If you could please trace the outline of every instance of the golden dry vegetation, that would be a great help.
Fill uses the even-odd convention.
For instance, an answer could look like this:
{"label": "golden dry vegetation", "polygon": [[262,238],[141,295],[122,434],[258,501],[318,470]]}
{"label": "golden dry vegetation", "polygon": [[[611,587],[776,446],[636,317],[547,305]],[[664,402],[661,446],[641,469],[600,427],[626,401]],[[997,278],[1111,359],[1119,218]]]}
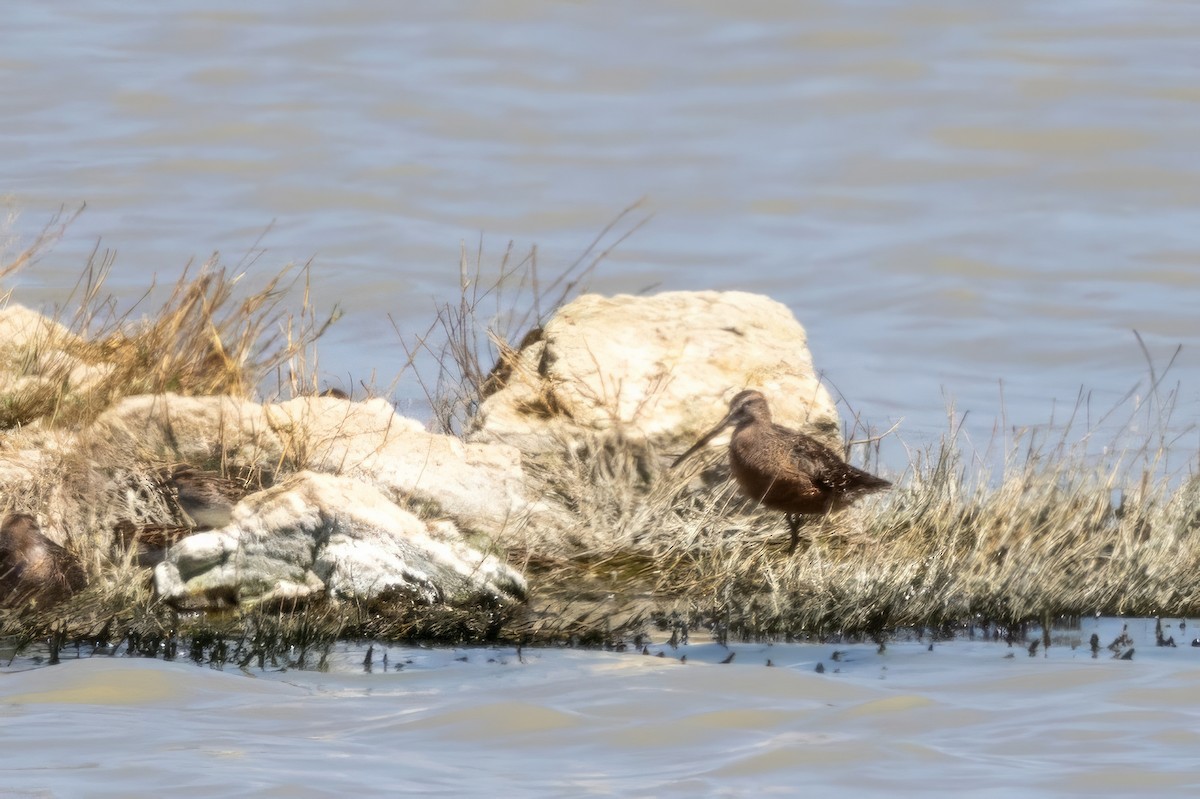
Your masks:
{"label": "golden dry vegetation", "polygon": [[[789,555],[783,517],[746,504],[722,475],[722,457],[710,455],[673,471],[665,466],[676,452],[658,452],[615,433],[526,461],[532,491],[557,503],[569,520],[553,539],[518,528],[489,543],[528,575],[532,596],[525,606],[430,609],[382,598],[367,605],[340,603],[181,616],[152,598],[146,573],[119,552],[78,551],[90,577],[89,588],[58,604],[11,607],[0,613],[0,625],[13,648],[48,641],[52,652],[73,642],[243,665],[277,659],[315,666],[334,641],[345,639],[607,644],[701,628],[728,639],[882,636],[910,626],[942,632],[983,621],[1007,627],[1084,614],[1187,615],[1200,611],[1200,478],[1165,468],[1174,395],[1151,367],[1148,400],[1127,399],[1104,418],[1114,442],[1097,448],[1098,425],[1082,429],[1077,420],[1036,430],[1007,432],[985,456],[962,443],[953,411],[941,441],[912,451],[895,488],[836,516],[809,522],[799,551]],[[307,268],[284,268],[255,288],[214,260],[182,275],[163,301],[145,312],[149,299],[118,315],[102,288],[112,257],[98,252],[85,269],[64,324],[62,379],[33,382],[0,396],[0,430],[84,425],[122,395],[162,392],[252,396],[272,377],[279,393],[303,394],[315,390],[316,341],[338,315],[318,315],[307,287]],[[435,308],[433,321],[422,334],[399,337],[412,365],[431,359],[434,371],[416,374],[430,399],[436,428],[461,435],[478,401],[503,380],[506,360],[556,307],[579,292],[597,263],[638,226],[626,210],[569,269],[549,280],[539,278],[536,249],[522,258],[508,250],[488,279],[482,253],[464,253],[460,299]],[[36,243],[0,266],[0,278],[30,264],[62,229],[56,221]],[[76,390],[66,375],[79,361],[106,366],[86,391]],[[29,371],[33,363],[8,363],[9,373]],[[878,455],[877,441],[855,454]],[[37,504],[5,498],[6,508]]]}

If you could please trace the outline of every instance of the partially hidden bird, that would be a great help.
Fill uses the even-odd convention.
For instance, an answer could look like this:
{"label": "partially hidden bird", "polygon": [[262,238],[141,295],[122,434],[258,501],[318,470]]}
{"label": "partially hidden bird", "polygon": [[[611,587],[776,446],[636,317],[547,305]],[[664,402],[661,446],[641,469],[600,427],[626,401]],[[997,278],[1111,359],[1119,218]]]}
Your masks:
{"label": "partially hidden bird", "polygon": [[670,465],[673,469],[729,426],[735,426],[729,445],[729,461],[732,474],[744,495],[770,509],[784,511],[791,532],[790,553],[797,547],[803,515],[824,514],[846,507],[863,495],[891,487],[889,481],[848,464],[828,447],[808,435],[773,422],[766,397],[758,390],[743,390],[732,398],[727,415]]}
{"label": "partially hidden bird", "polygon": [[157,475],[161,488],[176,507],[183,521],[189,526],[197,530],[216,529],[231,523],[233,507],[249,492],[245,485],[226,478],[215,472],[201,470],[186,464],[176,464],[159,470]]}

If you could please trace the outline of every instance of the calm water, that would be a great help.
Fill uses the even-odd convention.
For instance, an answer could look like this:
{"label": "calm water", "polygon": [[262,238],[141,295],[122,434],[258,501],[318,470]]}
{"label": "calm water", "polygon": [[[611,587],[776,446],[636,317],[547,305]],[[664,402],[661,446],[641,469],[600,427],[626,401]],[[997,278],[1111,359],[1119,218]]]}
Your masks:
{"label": "calm water", "polygon": [[[569,263],[620,210],[641,197],[653,217],[599,270],[592,287],[603,292],[716,288],[762,291],[788,304],[807,327],[816,363],[855,413],[919,446],[943,430],[947,397],[969,415],[971,436],[985,441],[1001,412],[1006,425],[1042,424],[1089,391],[1093,420],[1148,374],[1132,329],[1141,331],[1160,371],[1178,343],[1184,347],[1165,385],[1180,386],[1175,464],[1195,461],[1200,361],[1200,6],[1175,2],[948,3],[628,3],[470,2],[448,3],[107,3],[79,0],[8,7],[0,35],[0,185],[14,238],[28,240],[60,206],[89,206],[54,252],[15,281],[17,300],[44,307],[63,302],[95,243],[119,252],[110,285],[125,303],[218,249],[231,265],[257,254],[250,281],[290,261],[313,261],[317,306],[347,310],[321,352],[326,382],[389,381],[404,359],[396,333],[424,330],[435,298],[456,298],[460,243],[494,263],[508,242],[539,247],[543,274]],[[641,658],[576,654],[382,675],[248,677],[173,664],[95,660],[0,677],[7,742],[0,758],[0,795],[127,795],[172,785],[180,795],[343,795],[371,788],[452,795],[505,790],[546,795],[791,793],[798,783],[856,794],[1026,788],[1039,794],[1195,788],[1197,649],[1145,650],[1132,663],[1095,660],[1059,647],[1046,662],[984,648],[979,659],[897,648],[886,662],[867,652],[840,678],[812,674],[813,653],[788,652],[775,668],[678,668]],[[421,415],[421,388],[408,376],[395,389],[402,408]],[[884,456],[898,470],[908,460],[898,440]]]}
{"label": "calm water", "polygon": [[[892,643],[881,656],[873,645],[794,644],[650,646],[651,656],[560,650],[432,650],[391,648],[389,671],[362,674],[362,649],[343,651],[331,673],[217,671],[188,664],[100,657],[0,676],[0,720],[6,731],[0,757],[0,796],[159,796],[168,784],[171,796],[308,797],[367,795],[470,796],[923,796],[1102,796],[1189,795],[1200,787],[1195,751],[1200,739],[1200,649],[1190,647],[1179,620],[1163,620],[1182,648],[1154,647],[1154,621],[1130,620],[1133,660],[1115,660],[1105,647],[1122,629],[1121,620],[1100,619],[1056,636],[1050,649],[1031,658],[1024,647],[984,641]],[[1102,637],[1100,656],[1093,660],[1087,642],[1093,632]],[[732,650],[734,662],[717,666]]]}
{"label": "calm water", "polygon": [[[119,253],[112,284],[133,299],[153,275],[173,281],[187,260],[220,250],[231,264],[265,247],[255,269],[265,274],[286,262],[314,260],[318,306],[348,310],[322,352],[327,382],[350,386],[374,373],[386,385],[404,359],[391,319],[407,335],[425,329],[434,298],[456,298],[460,242],[494,262],[508,242],[539,246],[544,274],[569,263],[619,210],[643,196],[652,221],[621,247],[592,284],[603,292],[706,288],[744,288],[778,297],[808,327],[816,363],[853,410],[881,429],[900,419],[904,440],[919,443],[944,429],[948,396],[986,438],[1002,408],[1008,425],[1043,424],[1086,389],[1097,416],[1148,374],[1132,329],[1142,331],[1160,369],[1180,342],[1185,347],[1168,384],[1182,383],[1180,425],[1187,428],[1198,407],[1200,274],[1200,7],[1172,2],[962,4],[949,2],[701,3],[638,4],[518,2],[282,4],[207,2],[111,4],[83,1],[19,6],[7,11],[0,53],[0,160],[17,233],[29,237],[60,205],[89,207],[54,253],[17,282],[19,300],[61,303],[96,240]],[[407,377],[396,390],[402,404],[420,414],[421,389]],[[1183,462],[1195,452],[1197,436],[1187,433]]]}

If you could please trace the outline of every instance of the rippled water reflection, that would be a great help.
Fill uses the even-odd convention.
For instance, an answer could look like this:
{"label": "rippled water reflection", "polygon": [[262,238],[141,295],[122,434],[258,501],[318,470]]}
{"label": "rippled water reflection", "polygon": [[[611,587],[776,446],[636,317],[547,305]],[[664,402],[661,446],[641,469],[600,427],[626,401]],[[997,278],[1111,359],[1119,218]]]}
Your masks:
{"label": "rippled water reflection", "polygon": [[[362,648],[348,648],[334,658],[332,673],[218,671],[182,663],[100,657],[0,676],[0,709],[9,733],[0,762],[0,784],[16,795],[125,796],[162,792],[186,796],[342,796],[380,790],[397,795],[654,796],[825,795],[883,796],[974,795],[1139,795],[1150,788],[1196,789],[1200,778],[1193,754],[1200,730],[1196,654],[1179,619],[1164,620],[1167,632],[1185,645],[1175,649],[1154,647],[1154,621],[1101,619],[1056,633],[1051,647],[1030,658],[1025,646],[987,640],[893,641],[881,655],[874,644],[732,644],[733,664],[718,665],[731,651],[715,644],[650,645],[650,655],[553,650],[389,648],[390,670],[361,674]],[[1134,659],[1117,661],[1105,647],[1093,659],[1087,641],[1094,631],[1108,644],[1128,624]]]}

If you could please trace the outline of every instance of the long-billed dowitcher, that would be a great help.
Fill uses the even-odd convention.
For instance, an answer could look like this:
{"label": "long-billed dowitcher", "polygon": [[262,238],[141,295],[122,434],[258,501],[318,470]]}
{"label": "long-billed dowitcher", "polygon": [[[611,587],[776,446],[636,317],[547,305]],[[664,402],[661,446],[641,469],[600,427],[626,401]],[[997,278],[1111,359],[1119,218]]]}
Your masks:
{"label": "long-billed dowitcher", "polygon": [[846,463],[827,447],[804,433],[773,423],[766,398],[757,390],[744,390],[732,398],[728,414],[711,430],[672,463],[672,469],[729,426],[735,426],[729,447],[729,460],[732,473],[743,493],[768,508],[785,512],[791,535],[790,553],[798,545],[801,516],[812,514],[825,514],[847,506],[862,495],[887,488],[891,483]]}

